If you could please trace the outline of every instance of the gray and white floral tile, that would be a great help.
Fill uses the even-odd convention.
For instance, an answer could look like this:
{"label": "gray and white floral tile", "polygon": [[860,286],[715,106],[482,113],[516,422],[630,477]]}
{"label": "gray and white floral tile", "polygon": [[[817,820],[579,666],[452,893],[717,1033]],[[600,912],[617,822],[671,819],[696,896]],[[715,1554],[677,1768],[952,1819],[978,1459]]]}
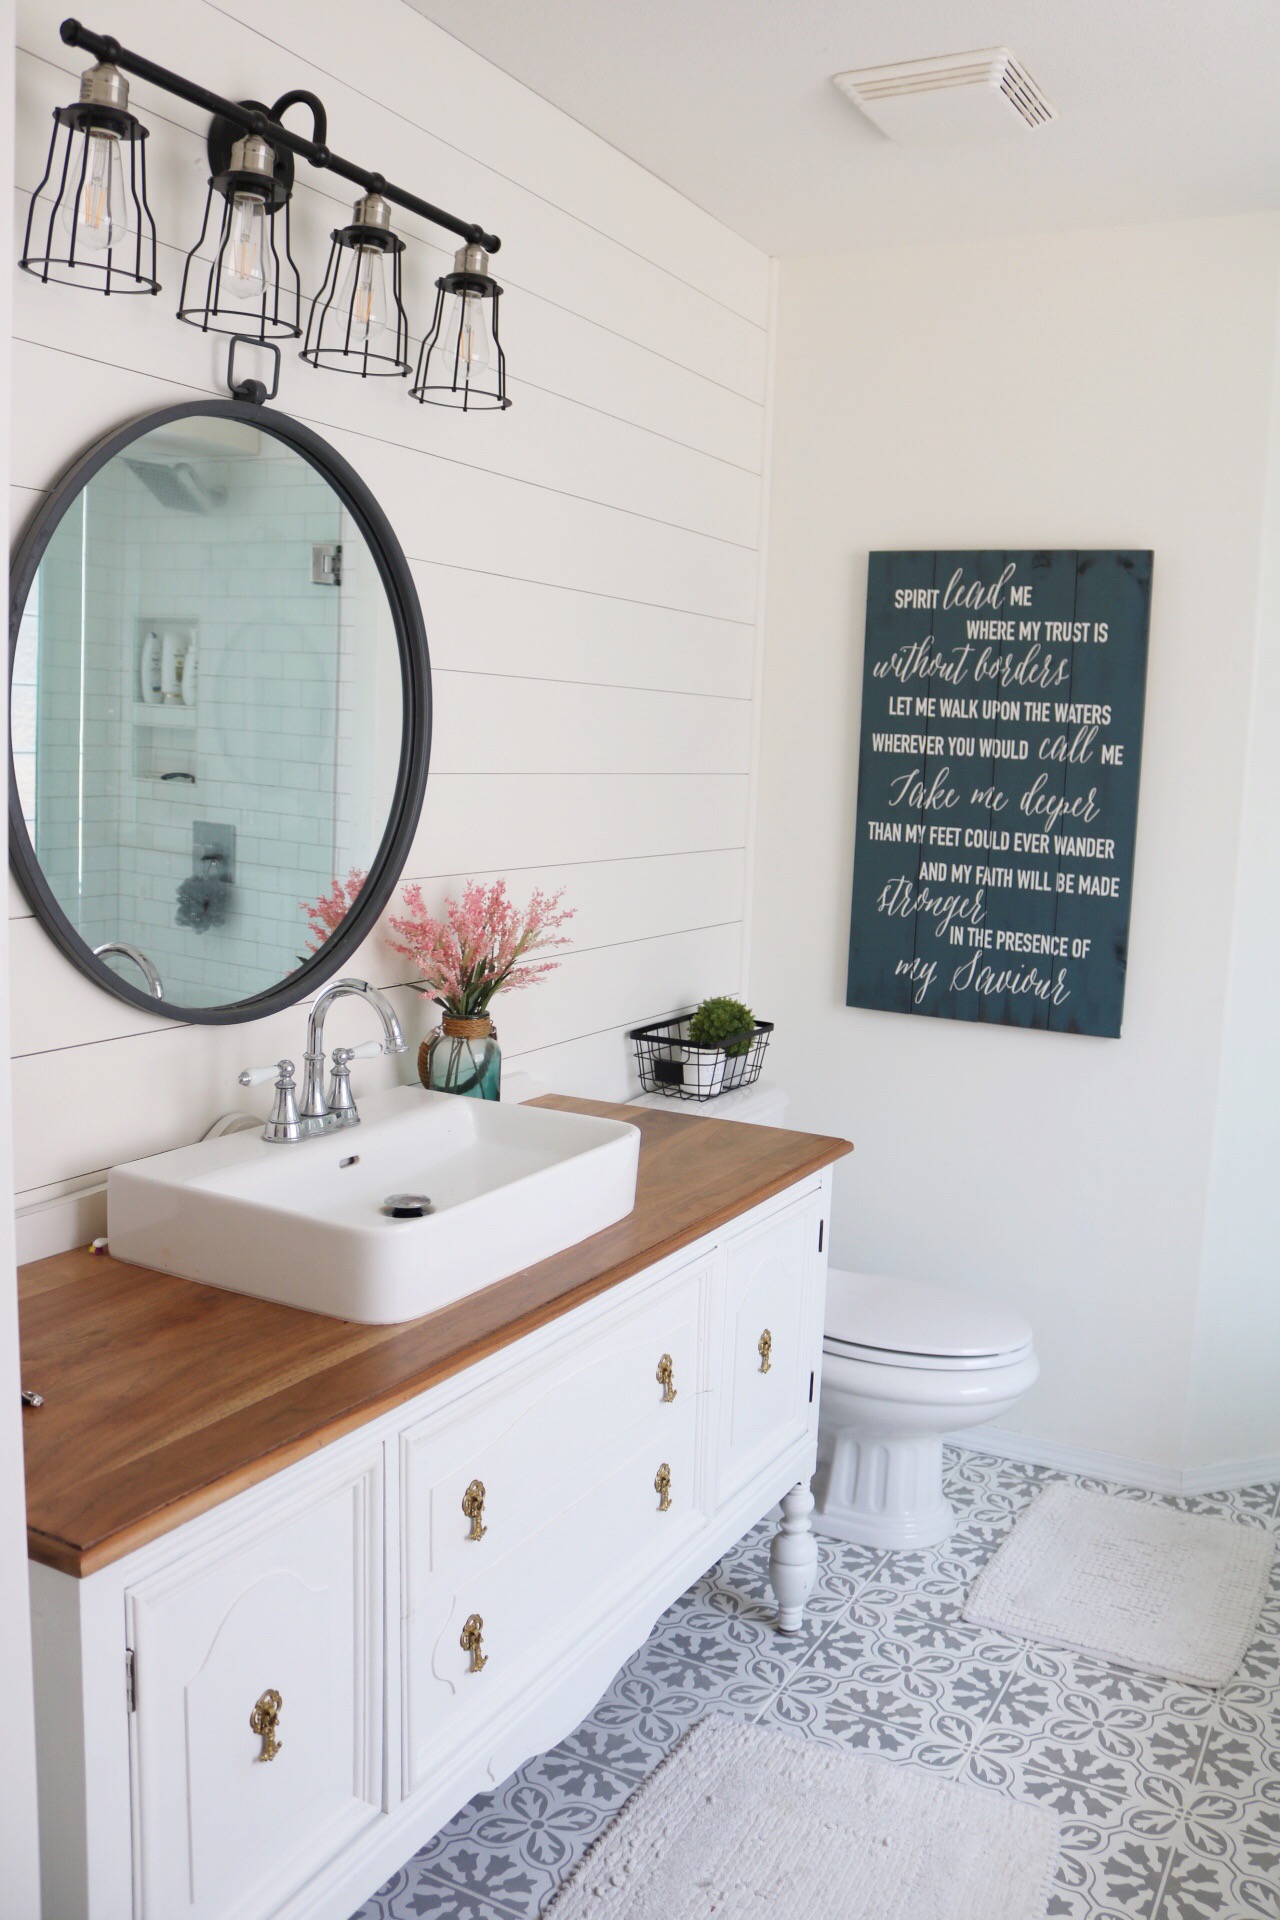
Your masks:
{"label": "gray and white floral tile", "polygon": [[[468,1805],[370,1900],[353,1920],[536,1920],[577,1861],[686,1730],[709,1712],[725,1713],[801,1736],[915,1765],[1058,1812],[1063,1840],[1048,1920],[1280,1920],[1280,1555],[1253,1643],[1233,1680],[1217,1694],[1144,1675],[1088,1656],[1017,1641],[962,1620],[963,1600],[974,1577],[1042,1488],[1055,1478],[1144,1500],[1159,1496],[949,1448],[944,1484],[960,1518],[955,1535],[937,1550],[896,1554],[820,1540],[818,1578],[801,1636],[777,1636],[767,1575],[770,1527],[756,1527],[670,1609],[581,1725],[559,1745]],[[1172,1501],[1181,1507],[1280,1532],[1280,1484]]]}

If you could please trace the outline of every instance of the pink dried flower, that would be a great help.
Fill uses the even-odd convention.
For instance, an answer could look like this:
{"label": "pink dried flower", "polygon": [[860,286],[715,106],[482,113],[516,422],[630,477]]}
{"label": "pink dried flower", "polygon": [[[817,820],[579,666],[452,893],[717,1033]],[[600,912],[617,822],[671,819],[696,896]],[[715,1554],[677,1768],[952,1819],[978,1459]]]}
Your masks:
{"label": "pink dried flower", "polygon": [[508,898],[505,881],[500,878],[487,887],[476,881],[467,882],[460,901],[446,900],[444,920],[428,913],[418,883],[407,884],[402,892],[407,913],[390,919],[392,949],[413,961],[422,978],[413,984],[450,1014],[465,1017],[481,1016],[497,993],[526,987],[556,968],[558,961],[532,960],[531,955],[570,943],[557,931],[573,917],[574,909],[561,909],[563,890],[551,896],[536,889],[526,907],[520,910]]}
{"label": "pink dried flower", "polygon": [[351,909],[367,877],[363,871],[353,868],[345,881],[336,877],[327,892],[321,894],[315,902],[303,901],[298,903],[307,918],[309,932],[308,945],[310,952],[316,952],[337,928]]}

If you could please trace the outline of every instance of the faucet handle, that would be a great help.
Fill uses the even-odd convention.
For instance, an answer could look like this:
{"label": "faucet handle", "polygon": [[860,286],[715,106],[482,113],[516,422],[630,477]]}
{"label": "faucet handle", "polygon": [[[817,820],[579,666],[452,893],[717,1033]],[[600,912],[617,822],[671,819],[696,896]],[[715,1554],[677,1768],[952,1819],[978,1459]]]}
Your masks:
{"label": "faucet handle", "polygon": [[238,1084],[246,1088],[274,1080],[277,1084],[286,1079],[292,1081],[295,1069],[292,1060],[282,1059],[273,1065],[243,1070],[237,1076]]}
{"label": "faucet handle", "polygon": [[332,1065],[327,1094],[327,1109],[332,1125],[358,1125],[359,1117],[350,1085],[350,1068],[353,1060],[380,1057],[386,1050],[382,1042],[374,1040],[354,1048],[334,1047],[331,1058]]}
{"label": "faucet handle", "polygon": [[261,1138],[268,1143],[294,1143],[304,1138],[304,1131],[298,1110],[295,1093],[294,1062],[288,1059],[281,1059],[275,1066],[243,1070],[238,1077],[239,1084],[248,1087],[274,1079],[276,1096],[271,1114],[264,1126]]}

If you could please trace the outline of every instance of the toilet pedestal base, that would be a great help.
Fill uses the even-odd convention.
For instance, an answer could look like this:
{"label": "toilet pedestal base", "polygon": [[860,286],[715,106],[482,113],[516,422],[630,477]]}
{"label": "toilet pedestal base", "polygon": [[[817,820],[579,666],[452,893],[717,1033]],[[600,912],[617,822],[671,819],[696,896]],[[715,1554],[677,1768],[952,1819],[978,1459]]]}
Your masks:
{"label": "toilet pedestal base", "polygon": [[812,1523],[817,1532],[859,1544],[890,1549],[923,1548],[942,1543],[956,1527],[956,1514],[942,1493],[942,1444],[940,1436],[906,1437],[877,1435],[847,1428],[835,1430],[830,1458],[820,1465],[815,1482],[817,1509]]}

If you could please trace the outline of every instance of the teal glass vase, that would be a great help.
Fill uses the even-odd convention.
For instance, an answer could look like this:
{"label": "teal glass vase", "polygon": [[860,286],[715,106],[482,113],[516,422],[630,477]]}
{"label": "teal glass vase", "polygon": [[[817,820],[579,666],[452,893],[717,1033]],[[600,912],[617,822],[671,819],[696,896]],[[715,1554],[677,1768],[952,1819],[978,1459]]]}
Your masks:
{"label": "teal glass vase", "polygon": [[418,1058],[419,1078],[426,1089],[495,1101],[500,1099],[501,1053],[495,1029],[487,1016],[465,1018],[445,1014],[440,1025],[420,1046]]}

